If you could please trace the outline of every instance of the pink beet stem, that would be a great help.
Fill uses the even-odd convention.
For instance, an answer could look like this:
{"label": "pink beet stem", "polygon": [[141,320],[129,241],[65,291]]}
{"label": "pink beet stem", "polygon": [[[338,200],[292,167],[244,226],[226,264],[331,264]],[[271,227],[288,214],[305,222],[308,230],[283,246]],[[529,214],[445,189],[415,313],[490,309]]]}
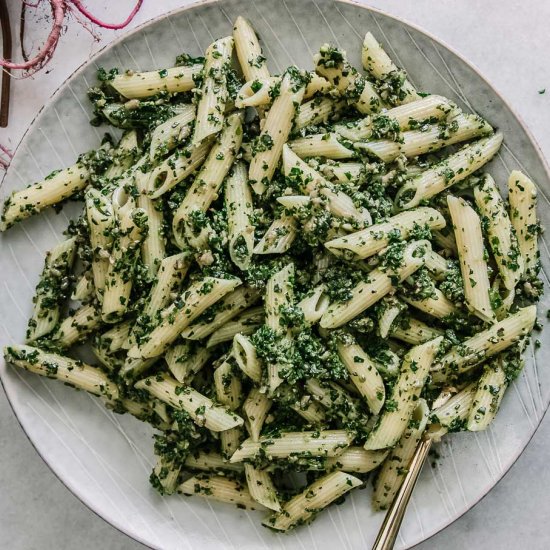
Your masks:
{"label": "pink beet stem", "polygon": [[75,7],[86,17],[93,23],[101,27],[106,29],[117,30],[123,28],[129,24],[136,14],[140,8],[144,0],[138,0],[135,6],[129,15],[126,20],[121,23],[117,24],[112,24],[104,22],[100,20],[90,13],[82,4],[80,0],[71,0]]}
{"label": "pink beet stem", "polygon": [[[80,0],[50,0],[51,7],[54,19],[53,27],[43,46],[36,56],[22,63],[15,63],[9,60],[4,59],[0,59],[0,67],[10,70],[23,70],[35,72],[42,68],[52,57],[56,48],[62,31],[64,18],[71,4],[83,15],[93,23],[105,29],[117,30],[123,28],[129,24],[141,6],[144,0],[138,0],[135,6],[125,21],[118,24],[105,23],[94,16],[83,6]],[[41,0],[38,0],[34,3],[27,0],[23,0],[26,5],[30,7],[37,7]]]}
{"label": "pink beet stem", "polygon": [[13,159],[13,154],[8,148],[1,144],[0,145],[0,150],[7,156],[11,159],[12,157]]}
{"label": "pink beet stem", "polygon": [[15,69],[18,70],[39,69],[50,59],[54,52],[61,34],[64,18],[67,7],[66,0],[50,0],[54,20],[53,27],[44,45],[35,57],[23,63],[14,63],[8,60],[0,59],[0,66],[11,70]]}

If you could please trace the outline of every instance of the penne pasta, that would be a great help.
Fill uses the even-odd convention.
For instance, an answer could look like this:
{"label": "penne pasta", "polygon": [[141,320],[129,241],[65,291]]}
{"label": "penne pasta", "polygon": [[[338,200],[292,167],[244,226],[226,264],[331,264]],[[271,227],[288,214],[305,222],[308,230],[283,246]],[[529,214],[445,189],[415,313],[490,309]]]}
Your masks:
{"label": "penne pasta", "polygon": [[306,77],[294,67],[290,67],[286,72],[281,81],[279,92],[272,106],[267,115],[263,129],[260,135],[253,144],[249,173],[249,178],[252,189],[261,196],[270,182],[281,157],[283,147],[290,133],[296,113],[296,108],[301,102],[305,91]]}
{"label": "penne pasta", "polygon": [[506,289],[513,290],[522,276],[524,265],[524,261],[519,249],[518,241],[504,202],[492,177],[488,174],[484,174],[481,183],[473,189],[476,204],[486,228],[488,241],[499,270],[500,275]]}
{"label": "penne pasta", "polygon": [[382,106],[382,102],[380,98],[369,81],[357,72],[357,70],[350,65],[346,58],[346,52],[333,47],[325,43],[320,49],[320,53],[314,56],[315,69],[317,73],[324,77],[340,91],[347,99],[360,113],[367,114],[379,111]]}
{"label": "penne pasta", "polygon": [[376,450],[394,447],[402,437],[414,413],[422,389],[430,372],[430,369],[443,338],[440,337],[414,347],[404,357],[400,372],[396,383],[392,390],[391,397],[385,401],[385,407],[375,428],[368,437],[365,446],[365,450]]}
{"label": "penne pasta", "polygon": [[539,229],[536,212],[537,202],[537,191],[533,182],[527,177],[519,171],[513,171],[510,175],[508,182],[510,210],[510,217],[517,236],[519,248],[524,265],[524,271],[526,276],[536,276],[540,268],[539,259],[539,253],[537,239]]}
{"label": "penne pasta", "polygon": [[225,188],[225,205],[228,217],[229,251],[231,259],[236,266],[243,270],[248,268],[252,259],[254,244],[254,227],[252,223],[253,215],[253,201],[251,191],[247,179],[248,175],[244,164],[240,162],[234,165],[232,171],[226,181]]}
{"label": "penne pasta", "polygon": [[80,361],[59,355],[47,352],[35,347],[23,345],[9,345],[4,348],[4,356],[7,362],[39,375],[60,380],[67,384],[86,391],[95,395],[102,396],[110,400],[116,400],[120,394],[116,385],[111,381],[102,370],[95,368]]}
{"label": "penne pasta", "polygon": [[223,129],[226,105],[228,98],[226,65],[230,62],[233,50],[234,42],[233,37],[224,37],[213,42],[208,48],[205,55],[204,77],[199,93],[193,142],[195,146],[202,142],[209,136],[218,134]]}
{"label": "penne pasta", "polygon": [[433,382],[440,383],[453,376],[470,370],[488,358],[509,348],[530,332],[536,320],[536,306],[529,306],[520,309],[515,313],[495,323],[489,328],[477,334],[454,347],[433,365],[432,372]]}
{"label": "penne pasta", "polygon": [[145,72],[140,72],[128,71],[123,74],[116,75],[109,83],[115,90],[123,96],[129,99],[137,98],[140,99],[154,96],[161,92],[182,92],[189,91],[196,86],[196,81],[204,67],[200,64],[192,64],[192,65]]}
{"label": "penne pasta", "polygon": [[364,259],[377,253],[388,245],[391,239],[395,239],[396,234],[403,239],[408,239],[413,232],[424,228],[433,229],[442,229],[446,223],[444,218],[437,210],[427,207],[422,207],[400,213],[379,224],[375,224],[365,229],[327,242],[325,246],[330,252],[338,256],[342,256],[348,259]]}
{"label": "penne pasta", "polygon": [[310,485],[303,491],[284,504],[281,511],[267,518],[263,523],[267,527],[279,531],[286,531],[311,519],[315,514],[352,489],[362,485],[362,480],[343,472],[334,472],[322,477]]}
{"label": "penne pasta", "polygon": [[445,124],[431,125],[423,129],[405,131],[399,135],[399,141],[381,140],[362,142],[357,142],[355,146],[378,158],[387,163],[391,162],[401,155],[409,158],[433,152],[448,146],[470,140],[470,139],[492,133],[493,129],[486,121],[475,115],[461,113],[456,116],[446,120]]}
{"label": "penne pasta", "polygon": [[135,385],[136,389],[146,390],[154,397],[179,410],[183,410],[200,426],[204,426],[213,432],[221,432],[242,425],[243,419],[225,408],[215,405],[212,400],[204,396],[189,386],[181,385],[174,379],[165,375],[157,375],[138,381]]}
{"label": "penne pasta", "polygon": [[13,192],[4,203],[0,223],[0,231],[4,231],[16,223],[24,220],[40,212],[45,208],[61,202],[87,187],[89,182],[90,172],[83,164],[77,162],[72,166],[52,173],[43,180],[22,190]]}
{"label": "penne pasta", "polygon": [[422,200],[426,200],[438,194],[466,178],[490,161],[499,149],[503,139],[502,134],[497,133],[492,136],[477,141],[467,145],[440,163],[423,172],[401,187],[396,196],[395,205],[402,210],[406,210],[418,206]]}
{"label": "penne pasta", "polygon": [[344,430],[333,430],[325,431],[321,430],[316,432],[284,432],[274,438],[267,437],[260,437],[257,442],[250,439],[245,440],[240,447],[231,458],[232,463],[251,460],[259,456],[264,456],[269,459],[278,458],[285,458],[289,456],[313,456],[330,457],[339,456],[352,442],[353,436]]}
{"label": "penne pasta", "polygon": [[257,36],[249,21],[239,15],[236,20],[233,27],[233,34],[235,49],[245,80],[250,81],[269,78],[270,74],[267,66],[266,59],[262,54],[262,50]]}
{"label": "penne pasta", "polygon": [[395,272],[386,271],[380,268],[375,269],[368,274],[366,281],[358,283],[351,291],[351,298],[345,302],[331,304],[321,319],[320,324],[321,328],[337,328],[345,324],[360,314],[393,290],[396,280],[401,282],[411,275],[423,265],[423,252],[430,249],[430,243],[426,241],[413,241],[405,248],[401,264]]}
{"label": "penne pasta", "polygon": [[470,205],[463,199],[448,195],[447,201],[454,229],[455,237],[457,244],[461,270],[464,287],[465,301],[469,310],[484,321],[489,323],[494,322],[495,317],[490,300],[490,284],[487,263],[485,259],[483,238],[480,218]]}
{"label": "penne pasta", "polygon": [[188,244],[195,248],[204,248],[204,236],[200,223],[198,229],[193,222],[198,214],[206,212],[217,197],[223,181],[229,171],[242,142],[243,127],[242,129],[243,115],[240,111],[230,115],[226,121],[217,143],[211,149],[205,162],[173,216],[172,224],[173,234],[177,245],[183,250]]}
{"label": "penne pasta", "polygon": [[68,276],[75,258],[76,248],[76,238],[72,237],[60,243],[47,253],[45,262],[33,300],[33,312],[28,324],[26,335],[26,343],[32,343],[53,331],[59,319],[61,303],[64,297],[64,293],[68,288]]}
{"label": "penne pasta", "polygon": [[[399,69],[395,65],[379,43],[369,31],[365,36],[362,48],[362,62],[363,66],[373,78],[383,81],[399,73]],[[408,103],[416,100],[420,97],[414,87],[404,74],[402,80],[396,94],[396,104]]]}

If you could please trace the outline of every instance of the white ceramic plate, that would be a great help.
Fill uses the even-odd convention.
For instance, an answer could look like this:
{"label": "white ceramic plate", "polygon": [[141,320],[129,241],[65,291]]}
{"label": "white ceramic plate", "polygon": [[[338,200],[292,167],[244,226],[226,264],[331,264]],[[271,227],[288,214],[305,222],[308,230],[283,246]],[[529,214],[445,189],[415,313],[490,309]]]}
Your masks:
{"label": "white ceramic plate", "polygon": [[[229,34],[234,20],[239,13],[249,18],[261,36],[271,70],[276,73],[293,62],[301,67],[312,67],[312,55],[323,42],[333,42],[347,50],[351,61],[360,67],[360,47],[365,31],[372,30],[399,65],[406,67],[418,88],[450,97],[465,109],[473,108],[505,133],[505,144],[490,169],[498,182],[504,182],[510,170],[520,167],[540,185],[540,215],[544,224],[550,228],[549,177],[535,144],[508,105],[472,67],[441,43],[403,22],[358,5],[329,0],[261,0],[226,0],[192,6],[159,18],[113,43],[78,71],[58,91],[29,128],[4,179],[0,193],[2,201],[12,190],[42,178],[54,169],[71,164],[79,153],[98,146],[103,129],[88,126],[91,111],[85,95],[98,66],[147,69],[169,66],[181,51],[200,55],[214,38]],[[131,417],[110,414],[97,399],[40,377],[0,365],[0,375],[13,410],[39,453],[68,488],[101,517],[134,538],[154,548],[203,550],[277,548],[357,549],[370,547],[383,516],[371,511],[369,489],[354,492],[342,506],[333,507],[313,524],[282,537],[259,526],[260,514],[194,498],[172,497],[163,499],[149,486],[148,477],[153,463],[152,430]],[[526,369],[506,394],[500,414],[491,429],[479,434],[460,434],[447,437],[439,450],[443,459],[424,469],[401,530],[397,548],[406,548],[420,542],[455,520],[489,491],[515,461],[533,435],[550,401],[550,370],[536,365],[550,359],[550,339],[542,332],[542,345],[535,355],[533,347],[528,348]],[[0,316],[2,344],[22,341],[35,287],[46,250],[58,241],[77,205],[71,205],[58,215],[51,211],[27,221],[0,236]],[[550,273],[550,259],[547,244],[543,241],[541,251],[544,272]],[[547,312],[550,296],[544,298],[539,311]]]}

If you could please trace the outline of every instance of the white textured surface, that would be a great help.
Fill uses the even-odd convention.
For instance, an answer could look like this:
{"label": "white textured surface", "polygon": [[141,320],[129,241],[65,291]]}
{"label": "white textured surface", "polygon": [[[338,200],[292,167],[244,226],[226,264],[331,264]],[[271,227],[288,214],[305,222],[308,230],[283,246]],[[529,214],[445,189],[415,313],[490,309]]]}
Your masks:
{"label": "white textured surface", "polygon": [[[537,90],[550,85],[550,70],[535,65],[545,62],[544,58],[532,56],[533,51],[548,51],[550,40],[545,36],[544,19],[550,9],[542,3],[522,3],[521,11],[510,2],[505,8],[492,1],[484,1],[482,10],[477,3],[464,0],[457,6],[448,2],[435,3],[419,1],[402,6],[397,2],[372,3],[394,14],[402,14],[451,44],[477,65],[522,114],[539,139],[547,156],[550,149],[548,136],[542,131],[548,129],[550,95],[537,95]],[[494,498],[494,493],[502,492],[503,485],[499,486],[481,505],[450,529],[452,535],[443,534],[425,547],[438,548],[437,541],[452,549],[468,544],[473,547],[515,548],[520,542],[528,548],[544,548],[550,542],[536,529],[536,510],[544,518],[543,495],[535,505],[529,497],[545,483],[532,474],[542,470],[541,454],[535,454],[538,464],[534,462],[520,470],[523,480],[514,484],[504,498]],[[74,540],[68,543],[67,538],[74,530],[66,528],[57,533],[49,529],[36,534],[34,541],[21,539],[21,522],[26,523],[22,507],[16,516],[9,491],[1,490],[0,511],[6,508],[6,513],[0,515],[0,537],[10,537],[0,542],[19,540],[22,548],[40,548],[58,543],[61,548],[70,548],[83,545]],[[35,85],[28,81],[17,84],[19,89],[31,89],[34,95],[40,89],[40,96],[17,95],[13,120],[17,120],[17,127],[10,129],[10,135],[17,140],[34,114],[36,107],[47,95],[47,83],[53,88],[78,64],[79,60],[71,59],[72,65],[60,54],[63,64],[58,61],[51,75],[40,75]],[[10,467],[26,470],[26,463],[2,458],[12,466],[4,467],[1,479],[15,483],[16,478]],[[66,525],[65,516],[72,517],[74,510],[68,511],[74,501],[73,497],[52,519],[53,524]],[[517,511],[511,514],[512,504],[523,503],[532,505],[530,512],[523,517],[517,517]],[[32,493],[33,484],[29,483],[17,498],[22,506]],[[501,526],[501,540],[487,541],[488,526],[495,531]],[[460,531],[460,525],[468,521],[479,522],[479,530]],[[95,534],[89,533],[90,540],[96,547],[99,542],[92,526],[92,516],[88,513],[89,527],[83,530],[93,529]],[[46,508],[43,495],[36,495],[37,511]],[[119,546],[105,542],[102,547],[130,547],[133,543],[126,540]],[[0,448],[11,453],[13,444],[10,437]],[[15,527],[10,520],[4,524],[8,512],[15,515]],[[163,2],[162,9],[179,5],[174,2]],[[72,39],[86,43],[87,37],[82,34]],[[86,539],[86,532],[76,532],[72,535]],[[2,439],[10,433],[9,426],[2,430]],[[486,508],[485,516],[476,517],[477,510],[482,510]],[[149,9],[140,14],[143,19],[153,10]],[[53,85],[47,79],[53,75],[57,77]],[[65,537],[65,544],[59,539],[55,536]],[[490,25],[477,23],[490,20]],[[74,54],[77,48],[71,47],[70,51]],[[492,499],[493,506],[485,505]],[[511,475],[505,483],[510,485]],[[14,531],[19,521],[19,531]],[[29,478],[28,474],[18,478]],[[519,463],[526,461],[523,456]],[[34,518],[37,512],[31,512]],[[14,132],[19,127],[20,133]]]}

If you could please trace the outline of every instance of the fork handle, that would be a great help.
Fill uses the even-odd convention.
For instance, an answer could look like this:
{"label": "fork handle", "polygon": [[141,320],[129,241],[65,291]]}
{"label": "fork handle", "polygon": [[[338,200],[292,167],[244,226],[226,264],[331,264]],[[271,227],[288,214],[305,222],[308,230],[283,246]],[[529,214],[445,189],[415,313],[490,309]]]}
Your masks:
{"label": "fork handle", "polygon": [[402,484],[397,493],[385,517],[372,550],[392,550],[404,516],[407,506],[421,470],[425,462],[433,440],[428,438],[423,438],[418,445],[413,456],[407,473]]}

